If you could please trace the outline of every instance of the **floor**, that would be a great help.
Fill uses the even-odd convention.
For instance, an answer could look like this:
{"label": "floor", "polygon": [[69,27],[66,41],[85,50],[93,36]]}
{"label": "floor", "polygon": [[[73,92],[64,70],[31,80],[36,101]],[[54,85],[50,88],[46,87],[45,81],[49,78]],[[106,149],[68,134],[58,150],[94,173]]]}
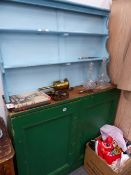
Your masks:
{"label": "floor", "polygon": [[83,166],[78,169],[69,174],[70,175],[88,175],[86,171],[85,171]]}

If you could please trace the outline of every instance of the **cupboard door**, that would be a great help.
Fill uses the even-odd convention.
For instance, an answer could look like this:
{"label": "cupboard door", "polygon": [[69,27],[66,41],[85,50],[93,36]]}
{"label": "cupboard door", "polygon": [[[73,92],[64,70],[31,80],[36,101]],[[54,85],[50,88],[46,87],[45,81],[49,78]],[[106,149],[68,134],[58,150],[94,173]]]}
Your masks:
{"label": "cupboard door", "polygon": [[81,109],[79,119],[78,128],[79,132],[78,149],[79,155],[78,157],[83,161],[85,147],[87,142],[92,139],[99,135],[100,133],[99,131],[101,126],[102,127],[105,124],[113,124],[115,118],[115,114],[117,106],[119,95],[117,92],[117,90],[112,90],[101,93],[92,95],[87,97],[81,101]]}
{"label": "cupboard door", "polygon": [[38,174],[43,175],[55,175],[59,174],[63,175],[67,175],[76,153],[75,149],[76,141],[75,135],[76,133],[76,128],[77,112],[75,112],[78,107],[78,103],[73,102],[68,104],[50,108],[38,111],[31,113],[12,119],[12,124],[14,132],[14,140],[16,152],[16,156],[18,169],[18,175],[34,175]]}

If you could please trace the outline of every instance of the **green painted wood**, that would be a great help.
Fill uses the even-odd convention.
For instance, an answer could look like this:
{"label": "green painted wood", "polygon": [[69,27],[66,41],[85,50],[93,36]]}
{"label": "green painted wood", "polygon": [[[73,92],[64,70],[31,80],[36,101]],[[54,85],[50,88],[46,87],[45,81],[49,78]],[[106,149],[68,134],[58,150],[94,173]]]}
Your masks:
{"label": "green painted wood", "polygon": [[38,174],[43,175],[67,175],[69,172],[83,163],[83,159],[85,144],[88,140],[94,137],[98,134],[99,127],[106,123],[113,123],[114,118],[119,95],[119,93],[116,89],[112,89],[107,91],[71,100],[67,100],[54,105],[49,105],[45,107],[42,107],[15,115],[15,117],[11,118],[11,124],[13,140],[15,148],[18,171],[18,175],[34,175]]}
{"label": "green painted wood", "polygon": [[77,118],[77,113],[76,111],[78,103],[71,103],[64,105],[62,105],[43,110],[37,111],[36,112],[24,115],[22,118],[16,118],[12,119],[12,123],[14,132],[14,140],[16,151],[16,156],[18,165],[18,169],[19,175],[34,175],[38,174],[43,175],[49,174],[52,175],[61,173],[62,174],[67,174],[72,163],[75,152],[73,148],[75,144],[75,121]]}
{"label": "green painted wood", "polygon": [[101,93],[90,96],[89,96],[81,101],[80,107],[81,109],[79,116],[78,125],[78,136],[79,134],[77,147],[78,151],[78,157],[79,161],[83,162],[85,149],[86,143],[90,140],[97,137],[100,133],[99,131],[101,126],[102,127],[105,124],[113,124],[114,122],[116,109],[119,97],[118,92],[116,91],[111,91]]}

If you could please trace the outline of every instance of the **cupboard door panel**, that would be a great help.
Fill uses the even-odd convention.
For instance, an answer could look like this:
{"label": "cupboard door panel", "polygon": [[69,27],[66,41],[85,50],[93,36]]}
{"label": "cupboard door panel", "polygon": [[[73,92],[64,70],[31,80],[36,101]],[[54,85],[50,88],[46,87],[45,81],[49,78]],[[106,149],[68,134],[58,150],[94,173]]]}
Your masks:
{"label": "cupboard door panel", "polygon": [[110,124],[112,125],[114,123],[115,115],[116,110],[119,96],[117,91],[113,90],[110,90],[112,91],[97,94],[90,96],[85,99],[81,101],[81,110],[79,118],[78,128],[79,132],[78,148],[79,156],[80,159],[83,160],[86,143],[90,140],[96,137],[100,134],[100,127],[101,127],[106,124]]}
{"label": "cupboard door panel", "polygon": [[51,108],[40,111],[26,115],[21,118],[17,118],[13,120],[13,128],[15,132],[15,142],[17,161],[18,165],[19,175],[28,175],[26,174],[34,175],[38,174],[45,175],[49,174],[53,175],[62,174],[67,174],[72,163],[76,152],[75,149],[76,140],[75,136],[76,130],[75,121],[77,117],[76,111],[74,114],[74,112],[77,108],[75,103],[71,103],[66,105]]}

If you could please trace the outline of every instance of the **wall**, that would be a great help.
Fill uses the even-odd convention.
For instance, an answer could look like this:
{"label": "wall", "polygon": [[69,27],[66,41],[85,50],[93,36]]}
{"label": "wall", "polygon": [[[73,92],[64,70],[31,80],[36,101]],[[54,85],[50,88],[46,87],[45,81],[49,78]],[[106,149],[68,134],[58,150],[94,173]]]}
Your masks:
{"label": "wall", "polygon": [[[105,8],[109,9],[111,4],[111,0],[67,0],[65,1],[70,1],[83,4],[90,5],[98,7]],[[0,76],[0,116],[2,116],[6,122],[6,113],[5,108],[2,97],[3,93],[2,82],[1,73]]]}
{"label": "wall", "polygon": [[98,7],[103,8],[110,9],[110,8],[112,1],[113,0],[67,0],[65,1],[70,1],[79,3],[89,5]]}

